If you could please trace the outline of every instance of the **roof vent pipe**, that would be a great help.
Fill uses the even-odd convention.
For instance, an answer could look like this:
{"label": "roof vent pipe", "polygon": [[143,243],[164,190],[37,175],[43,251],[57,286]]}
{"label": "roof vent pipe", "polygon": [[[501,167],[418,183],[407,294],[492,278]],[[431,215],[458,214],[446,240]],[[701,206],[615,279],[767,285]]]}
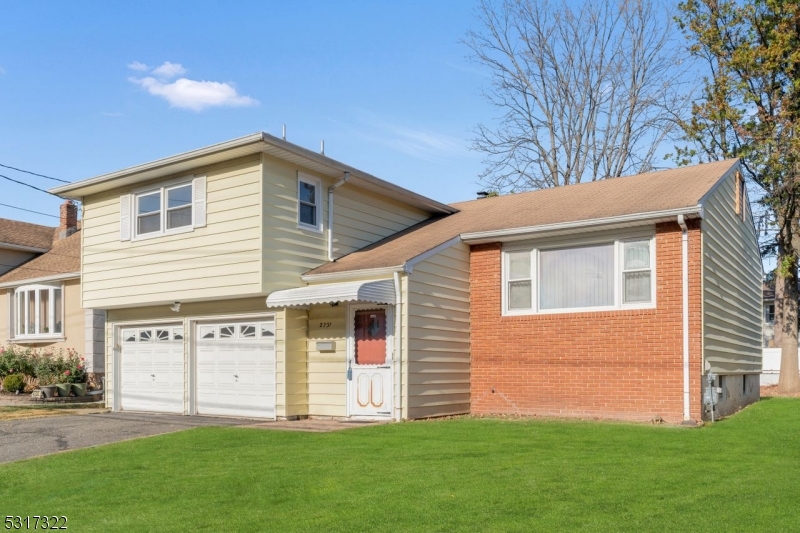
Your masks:
{"label": "roof vent pipe", "polygon": [[320,141],[320,153],[321,155],[325,155],[325,152],[324,139]]}
{"label": "roof vent pipe", "polygon": [[350,172],[345,170],[343,178],[332,185],[328,188],[328,230],[327,234],[328,240],[328,260],[333,262],[333,227],[334,205],[334,190],[348,181],[350,177]]}
{"label": "roof vent pipe", "polygon": [[282,138],[285,142],[286,138],[286,127],[285,123],[282,127]]}

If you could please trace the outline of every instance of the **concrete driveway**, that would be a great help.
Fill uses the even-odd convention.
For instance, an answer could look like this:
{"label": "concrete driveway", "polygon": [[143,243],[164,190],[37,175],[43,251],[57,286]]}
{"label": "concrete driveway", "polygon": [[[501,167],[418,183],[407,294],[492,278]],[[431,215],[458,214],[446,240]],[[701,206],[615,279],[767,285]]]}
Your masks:
{"label": "concrete driveway", "polygon": [[228,426],[253,425],[254,420],[172,415],[133,413],[106,413],[70,416],[46,417],[0,422],[0,463],[8,462],[63,451],[100,445],[142,437],[174,432],[201,426]]}

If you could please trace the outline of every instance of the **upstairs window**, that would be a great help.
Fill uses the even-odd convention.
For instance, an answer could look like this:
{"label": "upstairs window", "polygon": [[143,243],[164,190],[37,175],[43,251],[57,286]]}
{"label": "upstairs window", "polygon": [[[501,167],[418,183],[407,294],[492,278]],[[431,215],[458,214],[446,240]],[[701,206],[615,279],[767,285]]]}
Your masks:
{"label": "upstairs window", "polygon": [[120,240],[124,241],[148,238],[184,232],[206,225],[206,176],[199,176],[170,181],[159,186],[120,196]]}
{"label": "upstairs window", "polygon": [[15,292],[14,321],[15,338],[63,337],[63,289],[59,286],[32,285],[18,288]]}
{"label": "upstairs window", "polygon": [[321,188],[321,181],[298,172],[298,227],[322,232]]}

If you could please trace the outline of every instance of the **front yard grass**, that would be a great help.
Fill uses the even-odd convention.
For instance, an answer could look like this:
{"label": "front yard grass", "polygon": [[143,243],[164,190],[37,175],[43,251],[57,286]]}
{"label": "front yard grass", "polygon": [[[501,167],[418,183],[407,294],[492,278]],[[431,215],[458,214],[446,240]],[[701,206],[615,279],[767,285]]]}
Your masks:
{"label": "front yard grass", "polygon": [[0,466],[0,515],[67,515],[70,529],[81,531],[144,531],[194,529],[209,531],[514,531],[588,530],[593,531],[784,531],[800,529],[800,399],[774,398],[763,401],[727,420],[699,429],[627,424],[538,420],[514,421],[470,418],[376,426],[325,434],[298,433],[242,428],[203,428],[29,460]]}

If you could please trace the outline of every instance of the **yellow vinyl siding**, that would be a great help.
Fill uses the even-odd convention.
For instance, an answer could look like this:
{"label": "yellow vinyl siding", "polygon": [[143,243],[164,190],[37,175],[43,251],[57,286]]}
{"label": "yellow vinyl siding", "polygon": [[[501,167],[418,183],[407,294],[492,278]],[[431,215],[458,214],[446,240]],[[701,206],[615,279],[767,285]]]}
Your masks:
{"label": "yellow vinyl siding", "polygon": [[470,320],[469,297],[469,247],[461,242],[413,266],[413,272],[408,276],[407,307],[407,325],[404,329],[403,343],[406,347],[407,361],[407,373],[404,377],[404,395],[408,400],[408,418],[416,418],[465,413],[469,412],[470,402]]}
{"label": "yellow vinyl siding", "polygon": [[309,314],[306,310],[288,308],[279,312],[284,315],[285,342],[281,358],[284,362],[285,372],[285,412],[283,416],[290,417],[304,416],[308,414],[308,408],[307,337]]}
{"label": "yellow vinyl siding", "polygon": [[717,187],[704,205],[703,234],[703,340],[704,360],[715,374],[760,373],[762,353],[761,262],[750,209],[747,205],[745,222],[735,212],[735,177],[731,175]]}
{"label": "yellow vinyl siding", "polygon": [[[85,307],[105,309],[191,299],[196,300],[259,294],[261,290],[261,232],[260,159],[254,156],[196,169],[191,173],[207,177],[207,226],[185,233],[127,242],[119,240],[119,197],[141,187],[121,189],[84,198],[83,247],[83,302]],[[153,182],[153,185],[186,175],[181,174]]]}
{"label": "yellow vinyl siding", "polygon": [[[80,304],[80,279],[75,279],[63,281],[64,312],[63,331],[64,341],[42,341],[32,342],[28,340],[21,340],[20,345],[39,349],[44,348],[57,350],[75,349],[80,355],[84,355],[85,347],[85,313]],[[11,319],[9,315],[13,298],[14,289],[1,289],[0,294],[0,345],[4,345],[11,341]],[[57,286],[63,282],[52,282],[45,284]]]}
{"label": "yellow vinyl siding", "polygon": [[345,185],[335,189],[334,200],[334,257],[338,258],[362,248],[429,218],[429,214],[386,198],[382,198],[351,186]]}
{"label": "yellow vinyl siding", "polygon": [[276,347],[276,415],[280,417],[286,416],[286,360],[287,346],[298,343],[298,336],[304,341],[305,329],[298,335],[297,328],[298,319],[295,315],[289,314],[293,328],[292,332],[287,332],[287,312],[283,310],[269,310],[265,308],[265,302],[262,297],[253,298],[191,303],[183,304],[177,313],[165,305],[108,310],[106,325],[106,405],[112,408],[115,394],[114,363],[115,347],[114,327],[133,323],[147,325],[152,322],[182,325],[184,329],[184,405],[188,407],[189,389],[189,348],[193,342],[194,331],[192,331],[191,320],[221,320],[239,315],[275,315],[276,325],[275,339]]}
{"label": "yellow vinyl siding", "polygon": [[[335,307],[327,305],[314,306],[309,310],[308,329],[308,415],[346,417],[346,404],[347,382],[346,378],[347,358],[346,325],[347,305],[341,304]],[[316,341],[334,341],[336,345],[334,352],[321,352],[316,349]]]}
{"label": "yellow vinyl siding", "polygon": [[[335,181],[288,163],[262,155],[264,221],[262,258],[263,264],[263,292],[268,293],[278,290],[303,286],[299,276],[327,261],[328,223],[328,189]],[[334,218],[333,245],[334,257],[338,258],[382,239],[428,218],[428,213],[384,197],[345,184],[336,189],[334,195]],[[297,175],[298,170],[315,179],[319,179],[321,184],[318,201],[322,204],[322,232],[298,227]]]}

